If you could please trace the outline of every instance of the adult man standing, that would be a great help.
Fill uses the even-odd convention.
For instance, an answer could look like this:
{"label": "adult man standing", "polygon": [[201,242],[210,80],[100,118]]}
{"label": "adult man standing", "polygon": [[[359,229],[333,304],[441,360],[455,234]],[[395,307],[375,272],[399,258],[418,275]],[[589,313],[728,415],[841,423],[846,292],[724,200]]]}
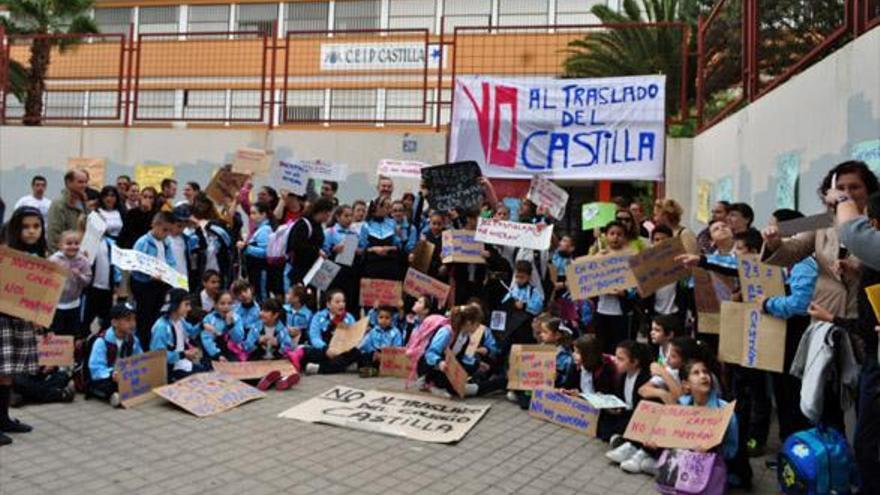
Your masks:
{"label": "adult man standing", "polygon": [[394,186],[392,179],[381,174],[378,178],[378,182],[377,187],[378,196],[391,198],[393,194]]}
{"label": "adult man standing", "polygon": [[176,197],[177,189],[177,181],[170,178],[162,179],[161,188],[163,202],[160,207],[161,211],[171,212],[173,209],[174,198]]}
{"label": "adult man standing", "polygon": [[126,205],[128,200],[128,193],[131,183],[131,178],[127,175],[121,175],[116,178],[116,187],[121,199],[123,209],[126,209]]}
{"label": "adult man standing", "polygon": [[59,197],[52,201],[48,213],[47,234],[50,251],[57,250],[62,233],[68,230],[78,230],[80,217],[88,214],[86,203],[86,190],[88,183],[88,177],[86,173],[80,170],[70,170],[64,176],[65,187]]}
{"label": "adult man standing", "polygon": [[48,214],[52,201],[44,196],[47,188],[47,182],[46,178],[40,175],[36,175],[32,179],[31,185],[32,193],[21,198],[14,205],[13,211],[21,207],[26,206],[35,208],[39,210],[43,216],[44,222],[48,223]]}

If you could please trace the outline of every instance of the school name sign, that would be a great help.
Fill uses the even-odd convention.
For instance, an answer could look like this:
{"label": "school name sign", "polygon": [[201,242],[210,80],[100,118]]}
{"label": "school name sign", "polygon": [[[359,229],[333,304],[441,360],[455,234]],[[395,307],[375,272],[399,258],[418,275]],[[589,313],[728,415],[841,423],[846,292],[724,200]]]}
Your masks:
{"label": "school name sign", "polygon": [[461,76],[456,79],[451,140],[451,161],[475,160],[489,177],[528,178],[537,172],[556,179],[662,180],[665,138],[665,76],[652,76],[588,79],[501,79],[479,76]]}

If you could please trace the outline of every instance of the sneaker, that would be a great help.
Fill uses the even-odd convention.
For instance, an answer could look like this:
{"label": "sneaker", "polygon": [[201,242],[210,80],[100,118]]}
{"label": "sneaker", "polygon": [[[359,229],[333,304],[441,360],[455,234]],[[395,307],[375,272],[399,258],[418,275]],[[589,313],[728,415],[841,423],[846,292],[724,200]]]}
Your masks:
{"label": "sneaker", "polygon": [[619,464],[633,456],[638,450],[631,442],[624,442],[622,445],[606,453],[605,457],[615,463]]}
{"label": "sneaker", "polygon": [[644,450],[638,449],[631,457],[621,462],[620,466],[623,471],[633,474],[637,474],[641,472],[641,466],[646,457],[651,457]]}
{"label": "sneaker", "polygon": [[267,374],[258,382],[257,386],[258,390],[262,391],[266,391],[273,385],[277,383],[281,378],[281,373],[277,370],[273,370]]}
{"label": "sneaker", "polygon": [[436,387],[432,387],[431,386],[430,391],[431,394],[444,399],[451,399],[452,395],[446,390],[441,388]]}
{"label": "sneaker", "polygon": [[318,374],[320,368],[318,363],[308,363],[305,368],[305,374],[308,375],[313,375]]}
{"label": "sneaker", "polygon": [[511,402],[515,403],[519,403],[516,393],[513,391],[508,391],[506,395],[506,399]]}
{"label": "sneaker", "polygon": [[109,401],[111,406],[115,408],[117,408],[121,406],[121,398],[118,392],[114,392],[110,397]]}
{"label": "sneaker", "polygon": [[0,432],[7,433],[28,433],[32,431],[32,427],[19,421],[19,420],[10,418],[6,423],[0,425]]}
{"label": "sneaker", "polygon": [[640,472],[655,477],[658,475],[657,461],[653,456],[648,455],[641,463],[640,468]]}
{"label": "sneaker", "polygon": [[300,380],[300,375],[297,373],[293,373],[280,379],[275,385],[276,390],[283,391],[288,389],[296,385]]}
{"label": "sneaker", "polygon": [[476,384],[472,383],[468,383],[465,387],[465,397],[473,397],[477,395],[479,391],[479,386]]}
{"label": "sneaker", "polygon": [[13,443],[13,442],[12,438],[1,433],[0,434],[0,446],[8,445]]}
{"label": "sneaker", "polygon": [[625,438],[620,434],[614,434],[610,437],[609,444],[612,449],[616,449],[626,442]]}

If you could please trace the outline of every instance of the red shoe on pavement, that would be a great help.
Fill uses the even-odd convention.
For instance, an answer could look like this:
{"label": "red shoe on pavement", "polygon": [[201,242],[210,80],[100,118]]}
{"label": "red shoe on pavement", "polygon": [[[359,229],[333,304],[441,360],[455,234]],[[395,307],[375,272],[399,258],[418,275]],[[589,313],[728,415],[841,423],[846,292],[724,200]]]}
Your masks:
{"label": "red shoe on pavement", "polygon": [[282,378],[276,383],[276,390],[282,391],[290,388],[296,385],[300,380],[300,374],[295,372]]}
{"label": "red shoe on pavement", "polygon": [[267,391],[270,387],[281,379],[281,373],[276,370],[270,372],[261,379],[257,385],[257,388],[262,391]]}

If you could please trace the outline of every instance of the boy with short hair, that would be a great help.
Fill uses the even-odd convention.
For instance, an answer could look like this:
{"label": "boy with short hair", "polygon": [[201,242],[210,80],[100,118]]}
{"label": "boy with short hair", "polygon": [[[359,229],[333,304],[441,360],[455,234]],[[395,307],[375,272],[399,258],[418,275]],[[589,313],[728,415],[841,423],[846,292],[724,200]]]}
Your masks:
{"label": "boy with short hair", "polygon": [[514,283],[510,286],[507,295],[501,300],[502,304],[511,301],[516,309],[525,311],[535,316],[539,314],[543,308],[544,298],[542,292],[531,285],[532,263],[525,260],[520,260],[515,263]]}
{"label": "boy with short hair", "polygon": [[121,403],[118,388],[119,375],[115,368],[116,362],[121,359],[140,354],[143,352],[140,342],[134,335],[136,323],[134,307],[127,303],[117,303],[110,311],[111,326],[105,331],[95,337],[88,360],[89,379],[87,383],[87,393],[96,397],[108,400],[113,407],[118,407]]}
{"label": "boy with short hair", "polygon": [[[165,301],[169,286],[163,282],[141,272],[133,271],[131,275],[131,287],[137,307],[137,333],[142,347],[149,347],[151,339],[151,328],[160,315],[161,308]],[[168,235],[172,225],[175,221],[173,215],[167,212],[158,212],[153,218],[150,231],[138,239],[132,248],[164,262],[170,267],[176,269],[176,263],[171,242]]]}
{"label": "boy with short hair", "polygon": [[246,334],[248,334],[251,330],[259,327],[261,323],[260,312],[260,306],[254,299],[254,295],[253,288],[247,280],[239,279],[232,283],[231,292],[235,301],[234,306],[234,311],[241,320]]}
{"label": "boy with short hair", "polygon": [[403,336],[399,329],[394,325],[393,321],[396,310],[390,306],[382,306],[378,308],[376,317],[377,323],[367,334],[360,345],[360,376],[364,378],[378,375],[378,364],[381,350],[387,347],[403,347]]}

